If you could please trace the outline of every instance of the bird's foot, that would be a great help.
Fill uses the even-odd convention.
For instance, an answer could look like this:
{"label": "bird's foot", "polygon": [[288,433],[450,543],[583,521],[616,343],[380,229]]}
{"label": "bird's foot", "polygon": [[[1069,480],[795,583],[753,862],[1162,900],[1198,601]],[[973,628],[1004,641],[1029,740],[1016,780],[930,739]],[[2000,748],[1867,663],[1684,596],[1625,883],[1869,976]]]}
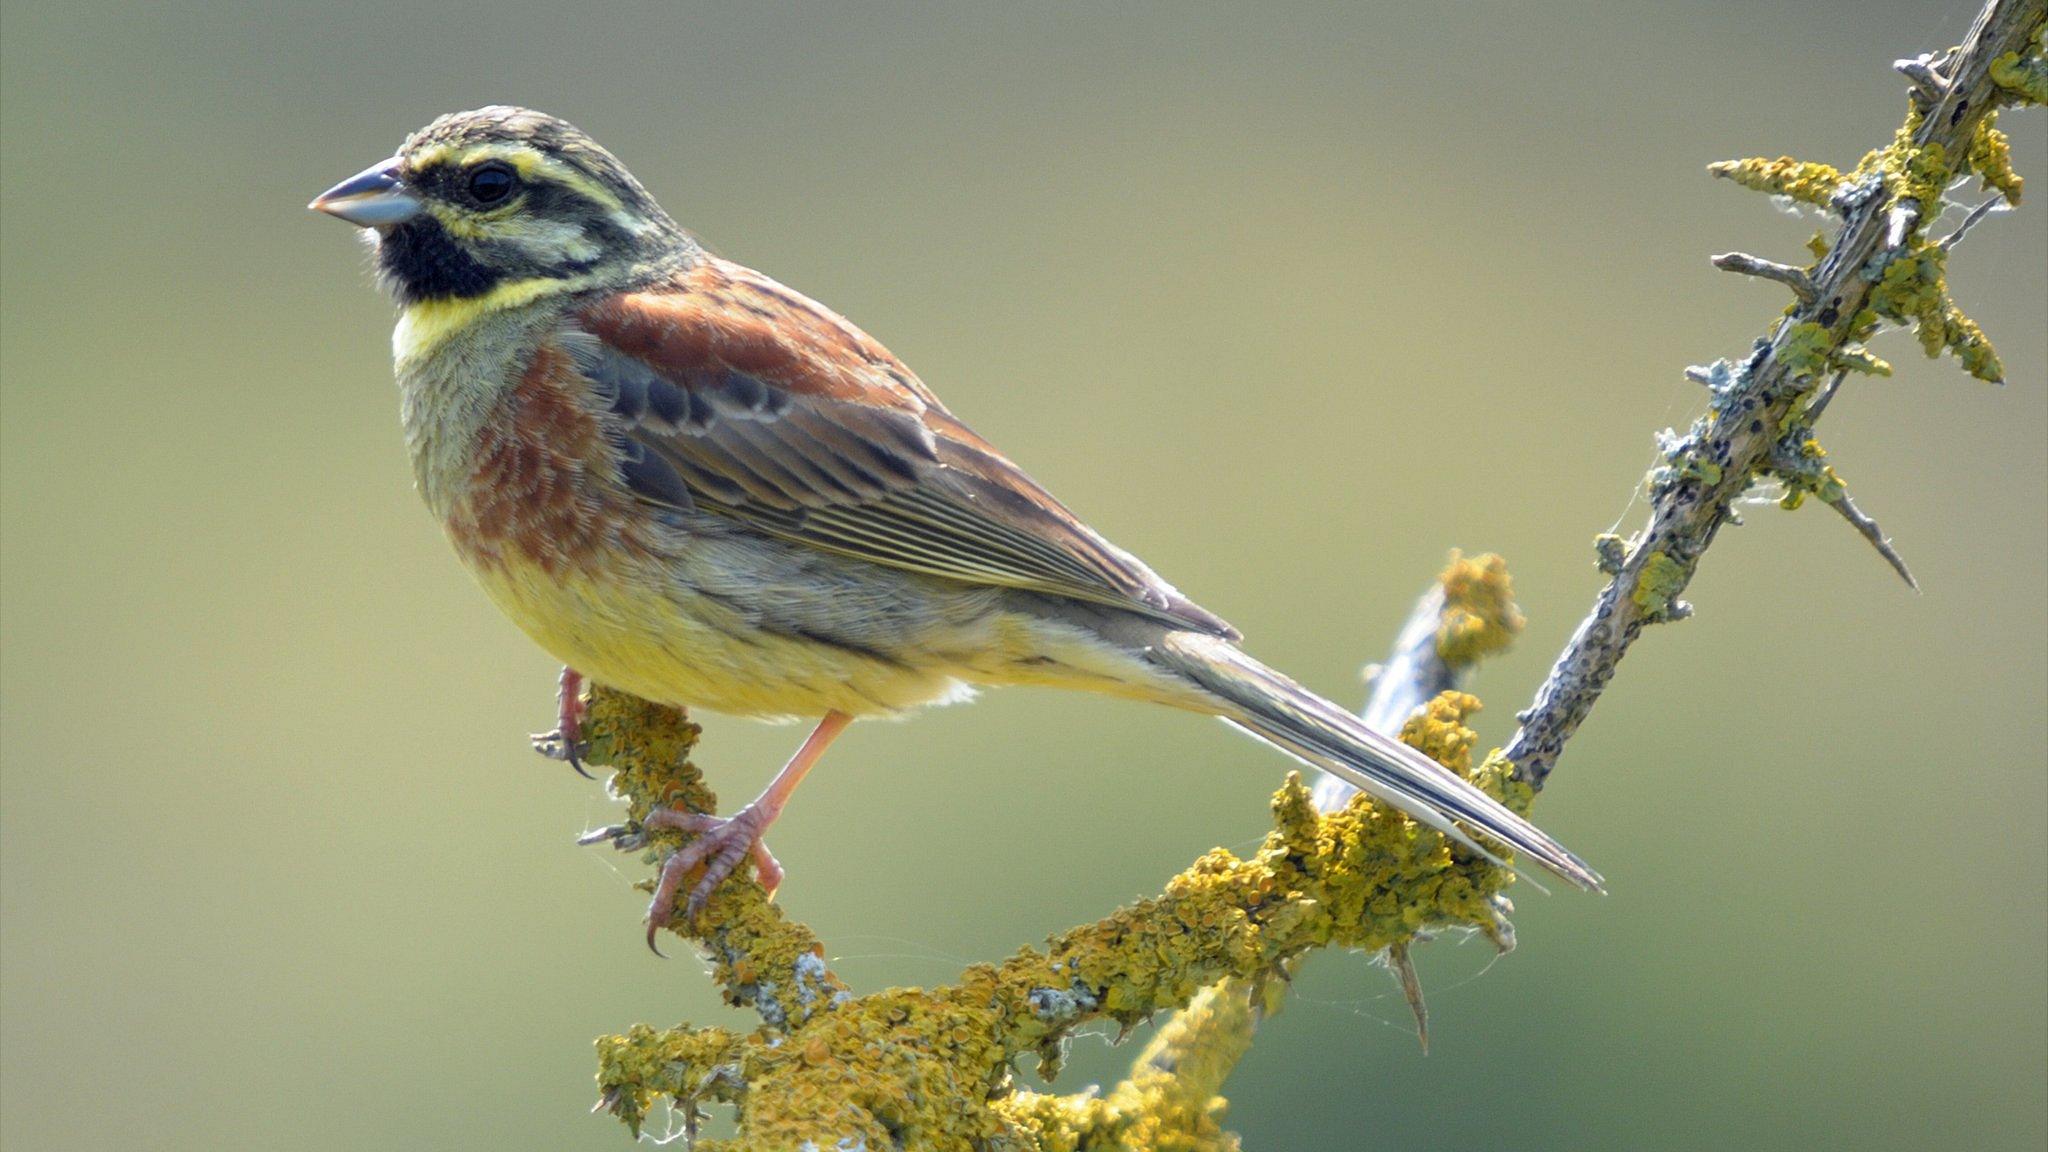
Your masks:
{"label": "bird's foot", "polygon": [[645,847],[650,831],[669,829],[696,833],[696,837],[664,859],[647,914],[647,943],[660,956],[655,934],[675,916],[676,897],[691,873],[701,867],[701,873],[690,889],[683,913],[693,919],[702,911],[712,892],[750,856],[754,864],[756,879],[771,898],[783,879],[783,869],[762,840],[762,835],[777,813],[757,803],[748,805],[729,818],[669,808],[654,808],[639,826],[620,825],[599,829],[578,839],[585,845],[608,841],[624,851]]}
{"label": "bird's foot", "polygon": [[563,761],[587,779],[595,779],[583,768],[582,759],[589,747],[581,738],[581,727],[586,708],[582,695],[583,677],[572,668],[564,667],[558,683],[558,725],[552,731],[533,734],[530,738],[535,750],[548,758]]}

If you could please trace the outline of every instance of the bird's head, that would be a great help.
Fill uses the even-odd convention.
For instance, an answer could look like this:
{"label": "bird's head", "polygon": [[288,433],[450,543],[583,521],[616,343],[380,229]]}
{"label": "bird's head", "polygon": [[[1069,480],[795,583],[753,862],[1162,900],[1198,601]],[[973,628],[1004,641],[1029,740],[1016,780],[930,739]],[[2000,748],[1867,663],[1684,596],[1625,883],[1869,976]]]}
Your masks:
{"label": "bird's head", "polygon": [[402,303],[528,301],[559,292],[622,286],[688,257],[691,241],[617,159],[578,129],[555,117],[523,108],[494,106],[441,117],[410,136],[396,155],[331,188],[308,206],[363,228],[374,238],[379,277]]}

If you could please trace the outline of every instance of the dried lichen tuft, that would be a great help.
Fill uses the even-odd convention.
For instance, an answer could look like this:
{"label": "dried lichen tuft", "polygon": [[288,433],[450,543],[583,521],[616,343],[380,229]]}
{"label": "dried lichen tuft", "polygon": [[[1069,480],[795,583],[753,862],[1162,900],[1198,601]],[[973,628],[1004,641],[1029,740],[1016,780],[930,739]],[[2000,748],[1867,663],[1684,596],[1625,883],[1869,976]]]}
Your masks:
{"label": "dried lichen tuft", "polygon": [[1437,635],[1437,653],[1448,667],[1461,668],[1507,649],[1527,624],[1514,600],[1512,580],[1503,557],[1491,553],[1468,559],[1455,549],[1439,579],[1445,597]]}
{"label": "dried lichen tuft", "polygon": [[1996,126],[1997,112],[1992,112],[1981,121],[1972,139],[1967,158],[1968,167],[1978,174],[1986,187],[1997,189],[2010,204],[2018,204],[2021,198],[2024,180],[2012,169],[2009,138]]}
{"label": "dried lichen tuft", "polygon": [[1995,350],[1979,326],[1955,305],[1949,294],[1945,276],[1946,248],[1922,237],[1885,261],[1864,313],[1860,314],[1850,334],[1859,339],[1875,332],[1880,318],[1913,325],[1922,350],[1932,359],[1946,350],[1954,354],[1972,376],[1995,383],[2003,380],[2003,368]]}
{"label": "dried lichen tuft", "polygon": [[1750,189],[1788,197],[1797,201],[1827,208],[1842,186],[1843,173],[1829,164],[1799,161],[1788,156],[1776,159],[1758,158],[1719,162],[1709,165],[1708,171],[1715,176],[1728,179]]}

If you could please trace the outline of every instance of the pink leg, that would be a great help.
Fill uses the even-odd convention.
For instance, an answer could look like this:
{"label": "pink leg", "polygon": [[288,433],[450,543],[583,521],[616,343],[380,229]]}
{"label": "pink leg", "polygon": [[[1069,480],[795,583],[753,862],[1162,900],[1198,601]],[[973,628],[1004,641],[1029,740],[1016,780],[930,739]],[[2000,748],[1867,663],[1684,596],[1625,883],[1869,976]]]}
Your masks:
{"label": "pink leg", "polygon": [[582,690],[584,679],[574,668],[564,666],[558,682],[558,725],[553,731],[534,734],[531,738],[536,751],[550,758],[564,761],[586,779],[594,779],[582,766],[581,757],[585,749],[580,737],[580,730],[585,711]]}
{"label": "pink leg", "polygon": [[697,832],[697,837],[665,859],[648,912],[647,941],[658,955],[654,935],[673,918],[676,897],[688,873],[702,864],[703,873],[691,889],[685,911],[693,919],[703,908],[713,890],[736,870],[741,861],[751,856],[761,885],[772,897],[784,873],[761,839],[801,782],[836,737],[851,723],[852,717],[841,712],[828,713],[757,799],[728,818],[662,808],[653,809],[643,823],[643,830],[670,829]]}

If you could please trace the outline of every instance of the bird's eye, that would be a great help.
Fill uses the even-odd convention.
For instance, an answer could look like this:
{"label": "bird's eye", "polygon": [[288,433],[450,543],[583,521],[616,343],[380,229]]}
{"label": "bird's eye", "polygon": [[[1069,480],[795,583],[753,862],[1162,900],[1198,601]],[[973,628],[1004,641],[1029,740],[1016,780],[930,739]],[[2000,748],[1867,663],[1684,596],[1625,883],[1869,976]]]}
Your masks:
{"label": "bird's eye", "polygon": [[503,201],[514,191],[519,180],[509,166],[494,161],[479,166],[469,174],[466,183],[466,190],[470,198],[479,204],[488,205]]}

